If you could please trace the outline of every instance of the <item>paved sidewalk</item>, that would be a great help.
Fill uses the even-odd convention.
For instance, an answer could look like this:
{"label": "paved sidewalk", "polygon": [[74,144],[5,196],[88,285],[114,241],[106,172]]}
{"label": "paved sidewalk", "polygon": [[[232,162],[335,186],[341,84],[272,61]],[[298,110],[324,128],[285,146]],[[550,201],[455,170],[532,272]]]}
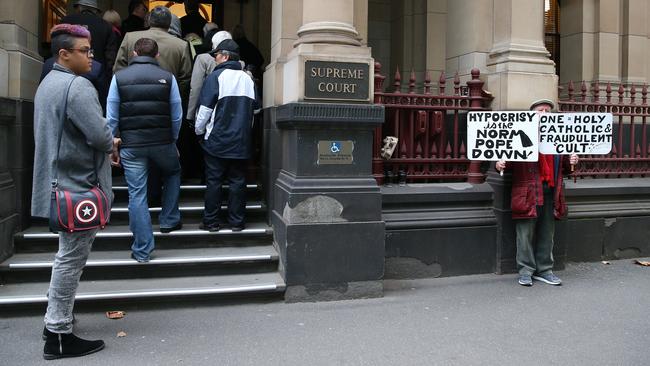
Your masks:
{"label": "paved sidewalk", "polygon": [[[106,349],[94,355],[63,361],[43,361],[40,334],[43,324],[41,314],[0,319],[0,364],[7,365],[186,365],[516,365],[650,365],[650,267],[635,266],[631,260],[620,260],[608,265],[599,263],[569,264],[566,270],[556,273],[565,281],[562,287],[553,287],[536,281],[532,289],[518,286],[514,275],[483,275],[408,281],[385,281],[385,298],[377,299],[319,303],[286,304],[279,301],[236,304],[231,302],[208,306],[160,307],[120,307],[129,311],[123,320],[108,320],[102,312],[106,309],[78,311],[76,332],[81,336],[103,338],[107,344]],[[116,338],[118,331],[126,331],[127,337]]]}

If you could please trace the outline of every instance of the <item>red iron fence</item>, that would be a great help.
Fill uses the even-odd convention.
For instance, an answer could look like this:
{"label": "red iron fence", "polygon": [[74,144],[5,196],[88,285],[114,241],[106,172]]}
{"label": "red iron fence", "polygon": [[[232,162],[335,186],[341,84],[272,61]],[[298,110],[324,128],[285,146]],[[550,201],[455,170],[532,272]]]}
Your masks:
{"label": "red iron fence", "polygon": [[627,87],[620,85],[616,92],[612,92],[612,87],[610,83],[607,84],[603,95],[599,83],[592,83],[588,91],[587,84],[583,81],[580,86],[580,90],[576,91],[573,82],[568,83],[566,95],[559,99],[559,108],[560,112],[591,112],[612,113],[614,117],[613,136],[613,148],[609,155],[592,155],[581,156],[580,163],[573,174],[578,177],[609,178],[632,177],[638,176],[642,177],[650,176],[650,149],[648,138],[646,121],[650,115],[650,106],[647,99],[648,90],[647,85],[643,85],[639,93],[634,85]]}
{"label": "red iron fence", "polygon": [[[434,89],[429,72],[425,76],[421,92],[416,91],[416,80],[415,73],[411,72],[405,92],[402,91],[401,75],[397,69],[394,79],[394,91],[384,92],[385,76],[381,75],[381,65],[375,62],[375,84],[374,103],[384,105],[386,118],[384,125],[376,129],[374,138],[373,173],[379,184],[384,184],[385,177],[405,175],[406,181],[410,183],[423,183],[448,181],[467,181],[471,183],[482,183],[486,177],[481,171],[481,162],[470,162],[466,156],[466,113],[472,111],[488,111],[492,96],[483,89],[484,82],[479,79],[480,73],[478,69],[471,70],[472,79],[462,86],[457,73],[453,81],[453,94],[446,95],[447,82],[443,72],[440,76],[438,84]],[[382,159],[381,152],[385,136],[393,136],[399,139],[392,157],[388,159]]]}

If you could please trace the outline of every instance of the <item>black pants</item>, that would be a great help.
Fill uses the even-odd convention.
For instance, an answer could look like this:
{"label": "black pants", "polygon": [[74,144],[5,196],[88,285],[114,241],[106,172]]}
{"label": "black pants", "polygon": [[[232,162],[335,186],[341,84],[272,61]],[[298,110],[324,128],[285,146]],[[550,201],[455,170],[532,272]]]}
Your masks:
{"label": "black pants", "polygon": [[218,218],[222,200],[222,185],[227,178],[229,184],[228,211],[228,223],[232,226],[243,226],[245,222],[246,187],[245,176],[247,161],[242,159],[224,159],[215,157],[205,153],[205,173],[206,179],[205,210],[203,220],[204,224],[211,225],[219,223]]}
{"label": "black pants", "polygon": [[177,144],[180,154],[180,161],[182,169],[182,176],[185,180],[190,179],[199,179],[203,182],[203,160],[200,158],[203,152],[194,130],[187,121],[184,121],[181,127]]}

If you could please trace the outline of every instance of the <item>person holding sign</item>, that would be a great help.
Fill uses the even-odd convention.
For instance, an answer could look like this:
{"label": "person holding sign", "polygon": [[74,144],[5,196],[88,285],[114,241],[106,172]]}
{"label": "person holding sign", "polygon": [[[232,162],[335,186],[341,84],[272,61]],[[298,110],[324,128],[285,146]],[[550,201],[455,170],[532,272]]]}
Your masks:
{"label": "person holding sign", "polygon": [[[506,162],[502,159],[496,163],[496,169],[500,172],[507,169],[512,171],[512,189],[511,198],[512,216],[515,220],[517,249],[516,260],[519,274],[518,283],[523,286],[532,286],[534,279],[552,285],[561,285],[561,281],[553,272],[553,239],[555,228],[554,219],[560,219],[566,215],[567,209],[564,197],[563,182],[563,170],[566,171],[579,162],[577,154],[567,155],[546,155],[540,153],[537,162]],[[554,107],[553,102],[543,98],[532,103],[530,109],[539,113],[549,113]]]}

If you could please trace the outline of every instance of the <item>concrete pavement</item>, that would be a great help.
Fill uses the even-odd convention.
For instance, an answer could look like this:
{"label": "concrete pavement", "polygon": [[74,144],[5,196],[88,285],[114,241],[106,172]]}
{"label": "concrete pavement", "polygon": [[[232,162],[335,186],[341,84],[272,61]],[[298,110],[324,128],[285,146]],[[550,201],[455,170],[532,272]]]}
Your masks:
{"label": "concrete pavement", "polygon": [[[637,266],[630,260],[619,260],[607,266],[601,263],[569,264],[566,270],[557,272],[564,282],[563,286],[555,287],[536,282],[530,289],[517,285],[514,275],[482,275],[407,281],[385,281],[385,298],[334,302],[286,304],[280,301],[267,300],[248,302],[224,301],[211,305],[201,304],[125,306],[116,307],[128,313],[123,320],[108,320],[102,312],[110,308],[77,310],[76,334],[90,338],[103,338],[107,344],[106,349],[94,355],[63,361],[43,361],[40,334],[43,325],[41,313],[0,318],[0,364],[7,365],[179,365],[535,365],[650,365],[650,267]],[[127,337],[116,338],[118,331],[126,331]]]}

